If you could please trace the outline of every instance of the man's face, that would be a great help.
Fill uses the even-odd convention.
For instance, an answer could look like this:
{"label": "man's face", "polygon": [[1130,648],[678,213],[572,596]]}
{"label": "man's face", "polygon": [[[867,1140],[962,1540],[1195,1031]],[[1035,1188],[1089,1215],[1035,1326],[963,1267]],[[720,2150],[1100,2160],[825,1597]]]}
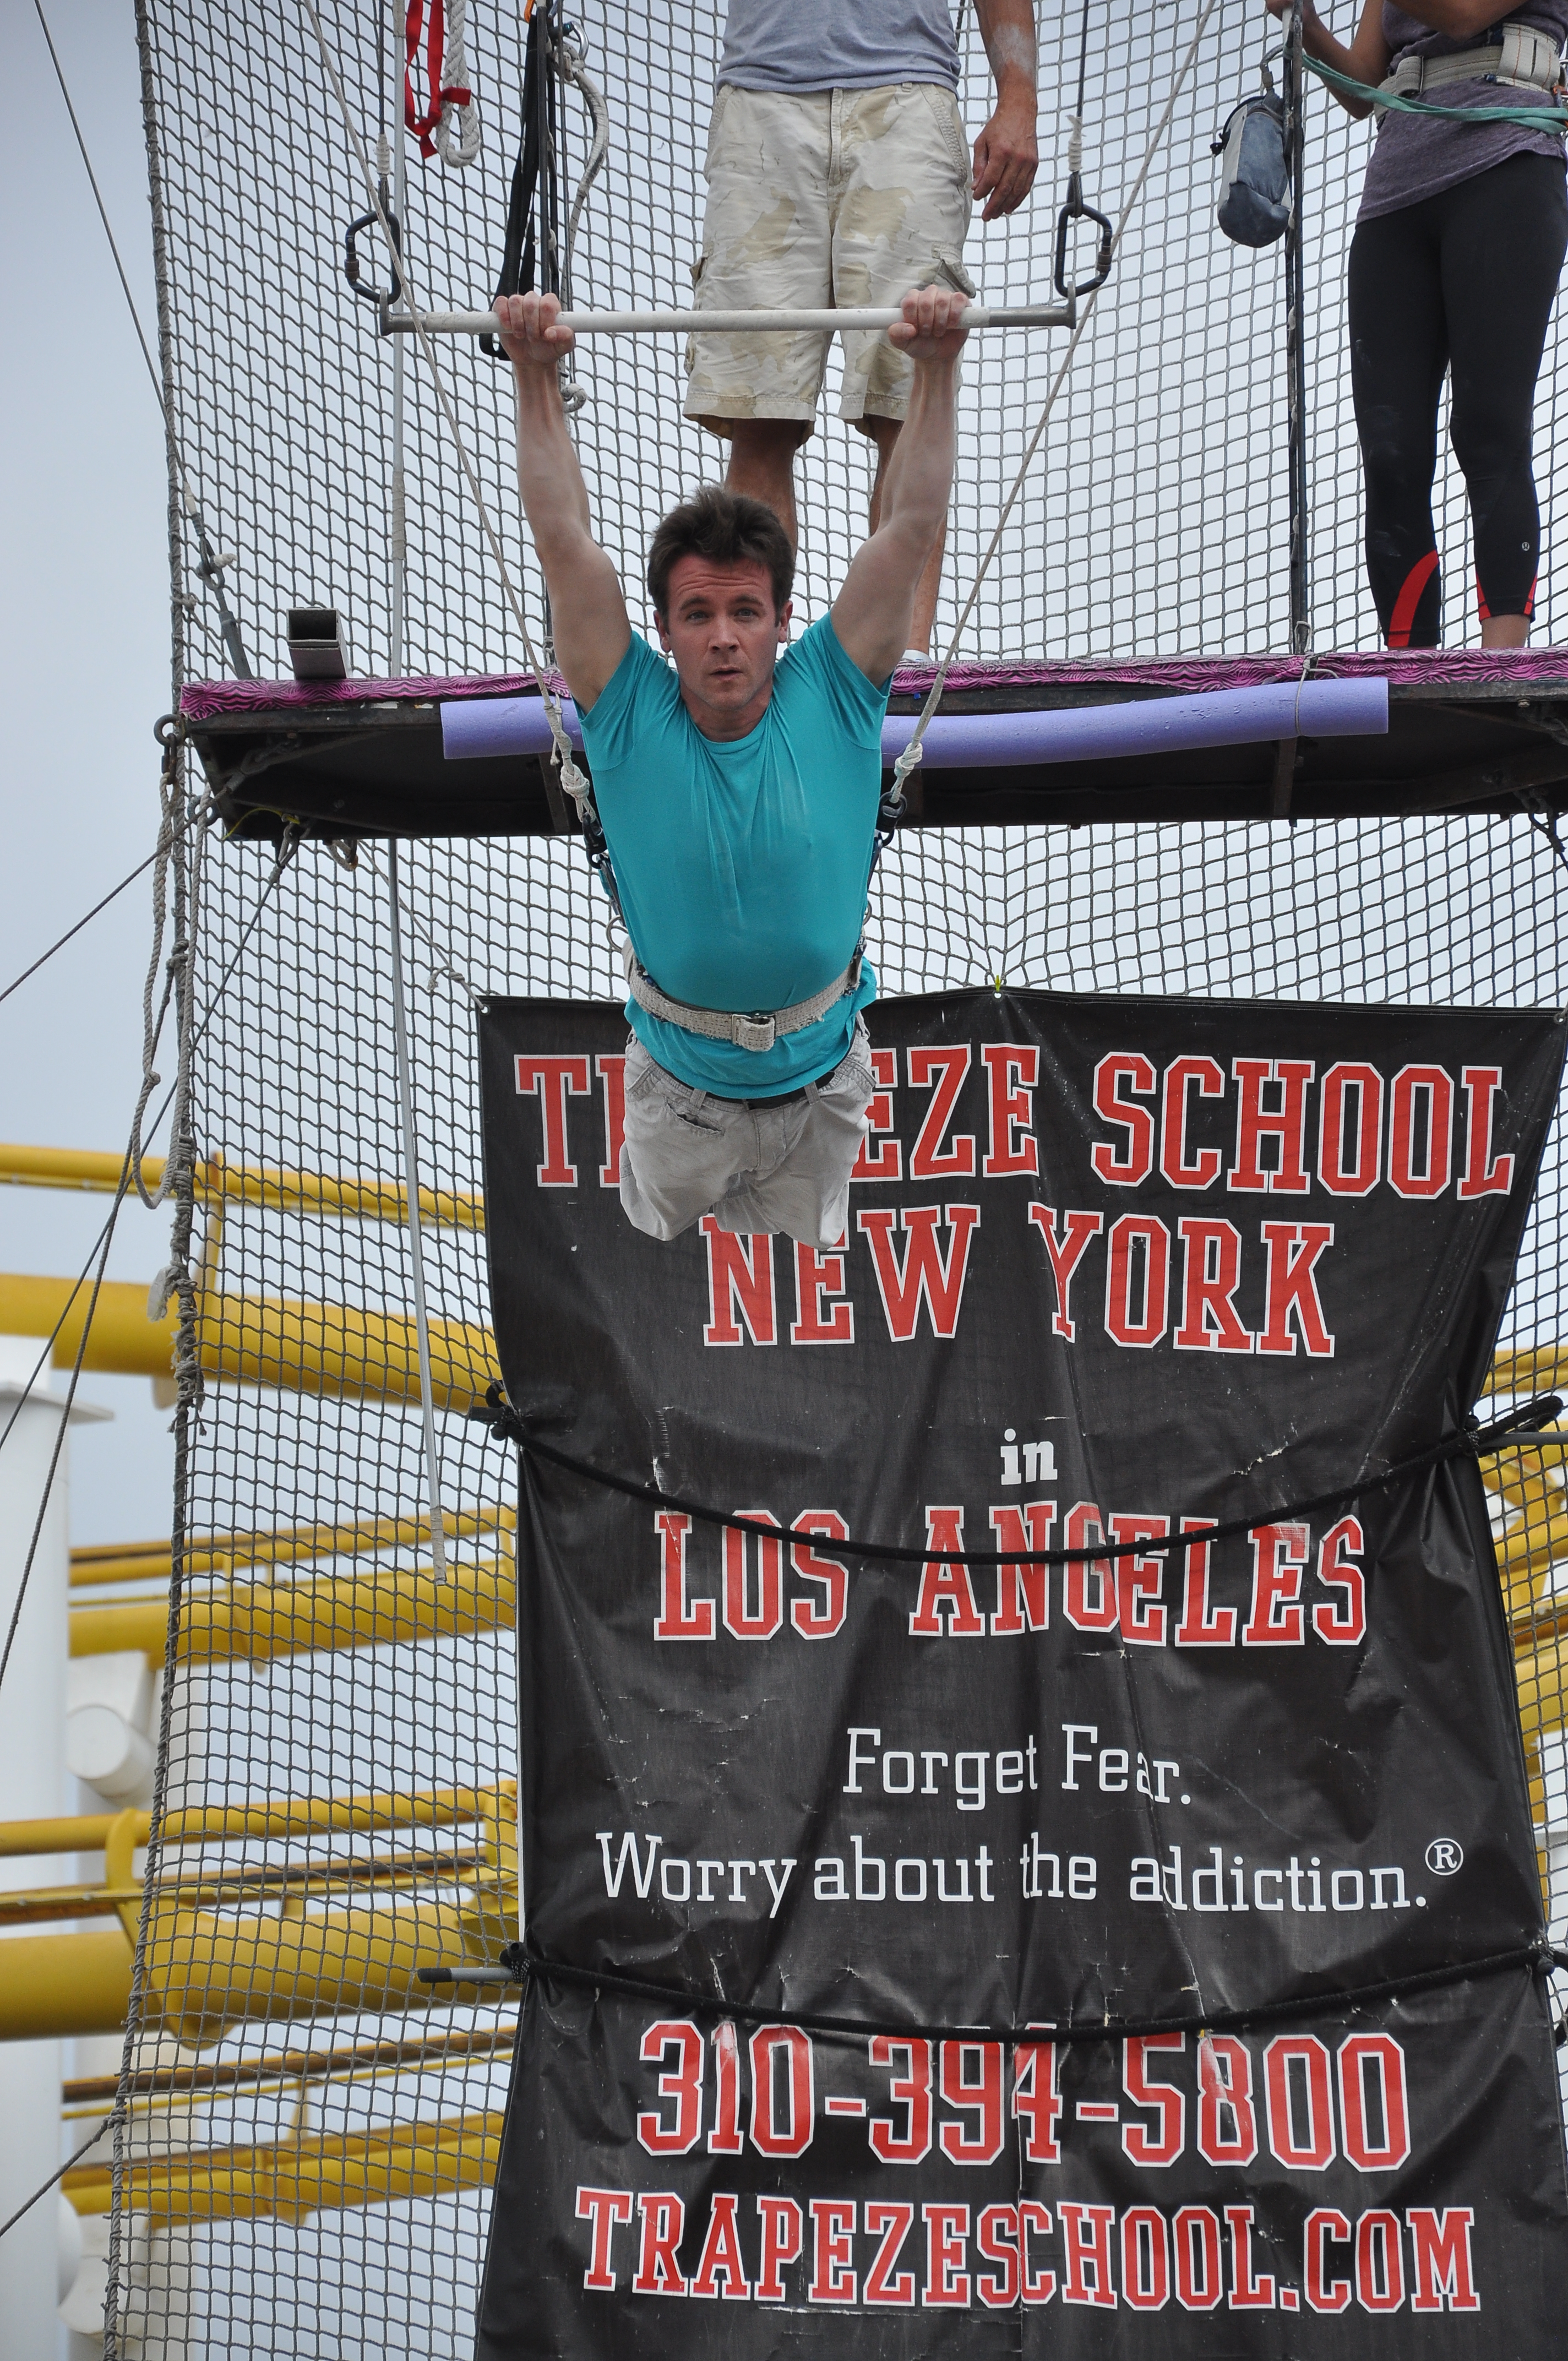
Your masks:
{"label": "man's face", "polygon": [[657,619],[662,646],[674,656],[684,696],[700,728],[707,716],[719,725],[717,735],[742,734],[759,720],[770,693],[777,648],[787,640],[791,607],[776,612],[768,568],[755,560],[719,565],[690,553],[678,559],[670,573],[667,614]]}

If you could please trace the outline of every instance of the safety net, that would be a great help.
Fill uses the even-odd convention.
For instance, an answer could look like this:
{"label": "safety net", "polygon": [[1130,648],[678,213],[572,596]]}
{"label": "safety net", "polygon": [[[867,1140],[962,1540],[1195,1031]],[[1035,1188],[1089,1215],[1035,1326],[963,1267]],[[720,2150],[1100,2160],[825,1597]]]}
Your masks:
{"label": "safety net", "polygon": [[[485,994],[609,998],[618,982],[599,898],[572,837],[328,845],[280,822],[277,841],[222,841],[188,759],[181,842],[194,1009],[191,1284],[197,1363],[179,1413],[178,1590],[119,2132],[67,2179],[79,2211],[109,2215],[111,2347],[124,2357],[466,2354],[518,2004],[513,1988],[420,1984],[417,1961],[495,1956],[517,1927],[511,1457],[464,1415],[496,1372],[485,1281],[473,1002]],[[307,11],[138,0],[166,379],[175,431],[253,669],[286,677],[285,610],[334,606],[356,675],[516,673],[524,654],[423,358],[345,283],[345,226],[370,208]],[[1135,12],[1092,0],[1042,25],[1042,171],[1032,203],[970,236],[966,263],[991,302],[1047,293],[1082,34],[1084,192],[1126,232],[959,648],[963,657],[1223,655],[1288,647],[1286,316],[1280,250],[1235,247],[1214,228],[1212,134],[1257,80],[1263,19],[1254,5]],[[1564,853],[1539,811],[1508,817],[905,831],[878,872],[870,939],[886,992],[1003,982],[1076,991],[1465,1005],[1556,1004]],[[573,299],[595,308],[689,303],[721,12],[584,2],[572,47],[603,99],[609,142],[569,260]],[[1344,350],[1344,258],[1368,133],[1313,93],[1304,192],[1312,634],[1320,649],[1375,647]],[[474,0],[460,23],[480,146],[463,167],[407,151],[401,234],[420,303],[482,308],[496,280],[519,130],[528,29],[521,6]],[[681,347],[668,335],[586,344],[575,428],[597,522],[644,626],[641,561],[653,521],[692,481],[718,475],[718,447],[682,417]],[[1544,1871],[1568,1868],[1556,1562],[1568,1556],[1560,1458],[1550,1444],[1488,1476],[1515,1633]],[[1069,345],[1060,329],[980,335],[964,359],[960,459],[938,631],[950,630]],[[838,422],[836,347],[822,415],[800,464],[801,619],[822,613],[861,531],[872,471],[865,438]],[[439,365],[534,630],[548,620],[514,499],[510,374],[466,338],[442,342]],[[1498,1407],[1568,1371],[1561,1266],[1563,1178],[1554,1152],[1543,1174],[1495,1372]],[[405,983],[445,1564],[431,1560],[390,983],[395,915]],[[401,112],[402,11],[323,5],[320,26],[372,166]],[[233,671],[190,515],[170,505],[176,686]],[[578,81],[557,92],[563,217],[587,161],[595,122]],[[1444,450],[1436,510],[1448,580],[1469,583],[1464,489]],[[985,52],[964,8],[962,111],[972,136],[991,104]],[[1537,637],[1552,637],[1568,577],[1548,515]],[[1537,445],[1552,448],[1564,375],[1549,346]],[[361,225],[362,291],[389,279],[385,239]]]}

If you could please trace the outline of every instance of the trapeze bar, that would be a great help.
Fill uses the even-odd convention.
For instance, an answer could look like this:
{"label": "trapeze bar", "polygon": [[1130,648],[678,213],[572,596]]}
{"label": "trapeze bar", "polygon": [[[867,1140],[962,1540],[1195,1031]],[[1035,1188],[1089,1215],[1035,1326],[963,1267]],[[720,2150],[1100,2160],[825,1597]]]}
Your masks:
{"label": "trapeze bar", "polygon": [[[903,320],[900,307],[849,308],[561,313],[556,324],[578,334],[726,334],[881,331]],[[961,325],[971,330],[1019,327],[1070,327],[1076,324],[1076,308],[1070,301],[1065,303],[1007,306],[969,305],[961,316]],[[494,312],[383,313],[382,334],[412,334],[420,326],[435,335],[496,335],[499,327]]]}
{"label": "trapeze bar", "polygon": [[[1385,735],[1388,727],[1387,680],[1380,676],[1277,684],[1078,708],[934,716],[924,737],[924,763],[930,769],[975,769],[1136,756],[1300,737]],[[534,697],[457,700],[441,707],[444,757],[449,760],[550,752],[552,741],[542,700]],[[883,761],[890,765],[915,734],[916,716],[888,716],[881,734]],[[575,745],[583,742],[574,705],[562,699],[563,722]]]}

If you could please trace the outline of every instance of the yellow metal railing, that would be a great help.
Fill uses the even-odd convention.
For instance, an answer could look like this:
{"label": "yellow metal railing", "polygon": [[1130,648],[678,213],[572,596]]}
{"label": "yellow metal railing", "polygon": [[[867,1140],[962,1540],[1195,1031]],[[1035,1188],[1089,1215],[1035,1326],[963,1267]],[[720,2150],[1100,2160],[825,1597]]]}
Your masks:
{"label": "yellow metal railing", "polygon": [[[425,1518],[381,1517],[352,1521],[241,1531],[202,1536],[187,1542],[183,1557],[186,1575],[239,1571],[249,1566],[281,1563],[301,1564],[328,1557],[355,1556],[399,1548],[422,1546],[428,1541],[429,1522]],[[144,1580],[170,1580],[172,1571],[170,1542],[162,1540],[134,1543],[111,1543],[71,1548],[70,1580],[73,1588]],[[516,1512],[511,1506],[490,1505],[471,1512],[446,1511],[442,1521],[448,1539],[515,1529]]]}
{"label": "yellow metal railing", "polygon": [[[518,2023],[514,2017],[494,2024],[410,2038],[369,2039],[325,2050],[304,2048],[239,2059],[134,2069],[127,2080],[128,2102],[133,2108],[160,2104],[182,2107],[225,2101],[237,2091],[270,2084],[302,2089],[315,2081],[353,2081],[409,2072],[449,2072],[488,2062],[514,2041]],[[92,2119],[120,2097],[120,2077],[112,2074],[70,2079],[62,2086],[62,2106],[67,2120]]]}
{"label": "yellow metal railing", "polygon": [[[503,2115],[498,2111],[415,2122],[358,2133],[296,2137],[274,2144],[226,2148],[198,2148],[121,2164],[120,2204],[125,2212],[159,2224],[267,2217],[295,2223],[314,2213],[490,2187],[499,2163]],[[80,2214],[107,2213],[113,2202],[113,2169],[105,2162],[71,2168],[61,2179],[63,2193]]]}
{"label": "yellow metal railing", "polygon": [[[494,1558],[452,1565],[441,1582],[426,1568],[365,1578],[349,1576],[191,1591],[183,1598],[176,1661],[189,1665],[236,1661],[261,1662],[318,1651],[391,1644],[466,1634],[509,1626],[515,1615],[515,1576],[510,1561]],[[72,1609],[69,1620],[71,1657],[139,1650],[159,1665],[164,1661],[168,1625],[167,1602],[156,1598]]]}
{"label": "yellow metal railing", "polygon": [[461,1982],[431,1988],[418,1981],[421,1967],[494,1964],[517,1928],[516,1783],[494,1786],[260,1803],[169,1813],[162,1831],[166,1847],[472,1825],[478,1833],[462,1867],[442,1853],[378,1867],[348,1859],[302,1865],[280,1916],[257,1915],[284,1879],[268,1863],[250,1872],[206,1864],[191,1873],[173,1864],[145,1892],[133,1863],[151,1828],[145,1812],[0,1824],[0,1858],[104,1850],[102,1886],[46,1889],[6,1898],[16,1916],[114,1916],[115,1927],[0,1940],[0,2039],[47,2037],[117,2030],[128,2009],[133,1947],[145,1915],[145,1996],[148,2017],[186,2041],[209,2040],[234,2022],[310,2018],[347,2009],[408,2009],[475,1997]]}
{"label": "yellow metal railing", "polygon": [[[407,1216],[407,1196],[400,1184],[226,1161],[217,1155],[202,1160],[196,1175],[196,1198],[209,1212],[198,1284],[198,1363],[203,1378],[354,1399],[419,1400],[419,1351],[413,1320],[351,1306],[225,1291],[217,1284],[225,1210],[236,1203],[319,1216],[401,1223]],[[54,1337],[54,1362],[109,1373],[144,1375],[166,1388],[170,1377],[179,1315],[173,1305],[151,1319],[145,1290],[126,1282],[104,1282],[95,1290],[58,1278],[0,1274],[0,1333]],[[465,1412],[481,1400],[496,1368],[493,1339],[481,1323],[435,1319],[429,1323],[431,1369],[435,1407]],[[18,1184],[111,1191],[120,1185],[122,1159],[95,1152],[0,1146],[0,1178]],[[421,1191],[421,1213],[431,1223],[476,1231],[483,1228],[483,1199],[453,1191]],[[160,1159],[144,1167],[150,1180],[161,1176]]]}
{"label": "yellow metal railing", "polygon": [[[195,1175],[195,1195],[198,1204],[244,1203],[292,1213],[403,1224],[407,1219],[407,1198],[401,1184],[375,1179],[335,1176],[227,1160],[215,1156],[199,1160]],[[0,1182],[112,1195],[120,1185],[124,1161],[118,1154],[0,1144]],[[485,1224],[482,1195],[422,1188],[418,1192],[422,1220],[428,1224],[481,1232]],[[155,1188],[163,1176],[165,1159],[148,1156],[141,1167],[148,1185]]]}
{"label": "yellow metal railing", "polygon": [[[198,1361],[203,1378],[344,1398],[418,1400],[420,1391],[416,1326],[411,1318],[342,1305],[227,1292],[208,1284],[199,1298]],[[82,1363],[86,1370],[170,1378],[178,1316],[171,1309],[159,1322],[148,1319],[147,1290],[133,1283],[105,1281],[100,1288]],[[57,1366],[71,1366],[80,1351],[92,1290],[65,1279],[0,1273],[0,1334],[45,1337],[59,1328],[52,1354]],[[465,1412],[481,1401],[498,1367],[491,1333],[479,1323],[435,1319],[429,1326],[433,1393],[436,1408]]]}

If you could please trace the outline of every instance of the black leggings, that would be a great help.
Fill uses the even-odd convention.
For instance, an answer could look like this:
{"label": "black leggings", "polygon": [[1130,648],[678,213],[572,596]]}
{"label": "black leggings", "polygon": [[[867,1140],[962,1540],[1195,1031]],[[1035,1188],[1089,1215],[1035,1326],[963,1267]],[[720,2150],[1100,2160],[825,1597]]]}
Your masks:
{"label": "black leggings", "polygon": [[1439,644],[1441,586],[1431,502],[1439,401],[1445,367],[1452,365],[1451,435],[1470,496],[1480,617],[1530,613],[1539,563],[1540,519],[1530,460],[1532,410],[1546,328],[1568,239],[1568,197],[1561,161],[1527,151],[1432,196],[1357,225],[1350,249],[1348,284],[1353,390],[1365,478],[1365,554],[1369,579],[1386,641],[1391,648]]}

